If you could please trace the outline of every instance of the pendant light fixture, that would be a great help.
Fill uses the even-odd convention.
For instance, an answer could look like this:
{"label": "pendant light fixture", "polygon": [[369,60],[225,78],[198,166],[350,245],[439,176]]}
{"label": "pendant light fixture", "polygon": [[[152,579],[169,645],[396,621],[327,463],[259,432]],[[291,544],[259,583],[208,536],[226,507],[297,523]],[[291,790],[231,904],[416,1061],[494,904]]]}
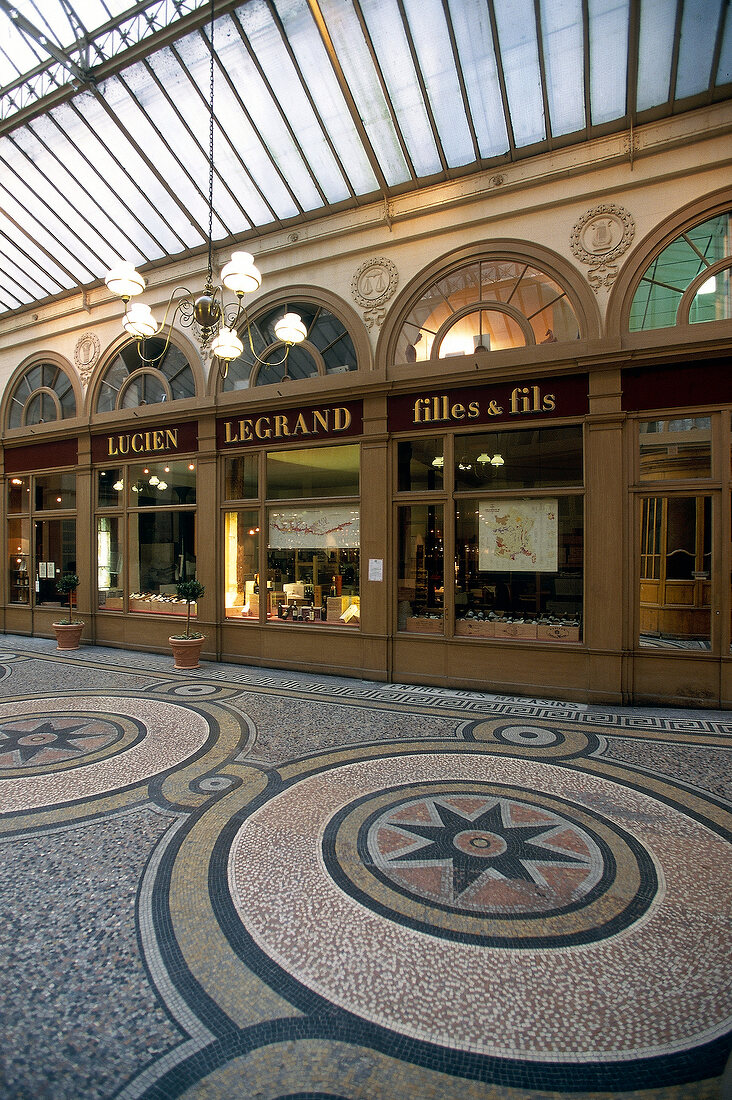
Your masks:
{"label": "pendant light fixture", "polygon": [[[246,329],[250,352],[259,364],[266,362],[255,352],[250,321],[244,300],[245,295],[258,291],[262,278],[252,255],[244,251],[235,251],[221,272],[221,286],[213,283],[213,260],[214,96],[215,53],[214,48],[214,0],[211,0],[210,13],[209,179],[208,198],[208,261],[206,281],[202,293],[195,297],[186,287],[177,287],[169,299],[162,324],[158,325],[148,305],[130,300],[145,291],[146,282],[131,262],[121,261],[106,274],[105,283],[110,291],[122,298],[125,305],[123,327],[128,334],[136,339],[141,364],[155,367],[159,364],[167,351],[176,316],[183,327],[192,327],[199,344],[202,356],[211,355],[217,360],[221,377],[226,378],[230,362],[240,356],[244,349],[239,330]],[[286,362],[291,347],[305,339],[307,330],[299,314],[288,312],[274,326],[275,335],[284,345],[284,354],[279,361],[265,360],[268,365],[281,365]],[[163,349],[154,355],[148,355],[145,341],[153,337],[164,339]],[[237,301],[227,304],[224,300],[224,288],[236,296]]]}

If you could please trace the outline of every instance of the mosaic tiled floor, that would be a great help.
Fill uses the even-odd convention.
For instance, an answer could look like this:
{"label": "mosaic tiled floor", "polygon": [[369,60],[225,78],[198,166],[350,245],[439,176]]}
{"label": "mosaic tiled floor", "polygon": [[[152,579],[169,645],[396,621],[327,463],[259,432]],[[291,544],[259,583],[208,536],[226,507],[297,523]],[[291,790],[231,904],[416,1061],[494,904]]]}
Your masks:
{"label": "mosaic tiled floor", "polygon": [[59,655],[51,641],[0,637],[0,1065],[2,1100],[307,1098],[341,1100],[589,1100],[727,1100],[730,1081],[732,918],[731,847],[732,715],[706,711],[624,710],[217,665],[176,673],[169,658],[93,648]]}

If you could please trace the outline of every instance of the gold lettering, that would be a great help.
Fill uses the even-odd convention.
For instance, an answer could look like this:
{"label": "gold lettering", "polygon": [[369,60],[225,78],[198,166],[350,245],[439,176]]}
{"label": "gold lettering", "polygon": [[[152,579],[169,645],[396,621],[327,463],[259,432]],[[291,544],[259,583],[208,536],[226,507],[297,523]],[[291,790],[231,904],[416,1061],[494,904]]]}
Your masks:
{"label": "gold lettering", "polygon": [[225,424],[224,433],[224,442],[228,444],[239,441],[239,435],[237,434],[231,421],[227,421]]}
{"label": "gold lettering", "polygon": [[173,448],[177,448],[178,444],[178,428],[174,429],[165,429],[165,433],[166,443]]}
{"label": "gold lettering", "polygon": [[553,411],[556,407],[556,398],[554,394],[548,394],[543,397],[542,409],[545,411]]}
{"label": "gold lettering", "polygon": [[267,416],[262,416],[257,419],[255,423],[255,433],[258,438],[263,439],[270,438],[272,434],[270,423],[270,418]]}
{"label": "gold lettering", "polygon": [[329,411],[313,410],[313,432],[317,434],[318,426],[325,432],[329,432]]}
{"label": "gold lettering", "polygon": [[479,416],[479,404],[476,400],[469,403],[468,410],[468,418],[474,418]]}
{"label": "gold lettering", "polygon": [[338,407],[333,410],[334,415],[333,419],[334,421],[333,425],[334,431],[344,431],[350,426],[352,419],[350,411],[344,407]]}
{"label": "gold lettering", "polygon": [[275,416],[275,428],[274,433],[277,438],[290,435],[287,417],[285,414],[279,414]]}
{"label": "gold lettering", "polygon": [[300,413],[297,418],[292,433],[293,435],[302,434],[311,434],[307,426],[305,419],[304,414]]}
{"label": "gold lettering", "polygon": [[452,418],[457,419],[461,419],[465,418],[466,412],[465,407],[460,403],[455,403],[450,410],[450,414]]}
{"label": "gold lettering", "polygon": [[142,439],[143,438],[141,433],[136,433],[130,437],[130,444],[133,452],[138,453],[144,449]]}
{"label": "gold lettering", "polygon": [[113,437],[108,437],[108,452],[109,456],[115,456],[119,453],[116,445],[114,442]]}
{"label": "gold lettering", "polygon": [[162,430],[155,430],[153,433],[153,449],[158,450],[163,450],[165,447],[165,437]]}

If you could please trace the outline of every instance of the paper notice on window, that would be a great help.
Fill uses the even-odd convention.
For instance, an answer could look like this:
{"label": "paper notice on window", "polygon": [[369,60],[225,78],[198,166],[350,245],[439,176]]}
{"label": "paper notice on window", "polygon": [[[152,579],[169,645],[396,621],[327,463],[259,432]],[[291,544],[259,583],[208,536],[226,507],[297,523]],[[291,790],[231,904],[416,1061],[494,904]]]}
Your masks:
{"label": "paper notice on window", "polygon": [[368,580],[382,582],[383,580],[383,559],[369,559],[368,572]]}

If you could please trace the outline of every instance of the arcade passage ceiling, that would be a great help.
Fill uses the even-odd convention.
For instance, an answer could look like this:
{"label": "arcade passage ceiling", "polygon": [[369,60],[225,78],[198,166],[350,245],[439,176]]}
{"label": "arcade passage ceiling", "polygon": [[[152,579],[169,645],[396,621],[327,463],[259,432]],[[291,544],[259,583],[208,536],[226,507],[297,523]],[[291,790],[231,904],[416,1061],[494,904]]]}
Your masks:
{"label": "arcade passage ceiling", "polygon": [[[732,8],[728,0],[248,0],[244,3],[214,0],[213,19],[215,110],[212,238],[217,244],[404,193],[722,100],[732,92]],[[128,259],[139,267],[206,248],[209,226],[209,106],[212,10],[210,0],[0,0],[0,314],[98,283],[117,260]]]}

